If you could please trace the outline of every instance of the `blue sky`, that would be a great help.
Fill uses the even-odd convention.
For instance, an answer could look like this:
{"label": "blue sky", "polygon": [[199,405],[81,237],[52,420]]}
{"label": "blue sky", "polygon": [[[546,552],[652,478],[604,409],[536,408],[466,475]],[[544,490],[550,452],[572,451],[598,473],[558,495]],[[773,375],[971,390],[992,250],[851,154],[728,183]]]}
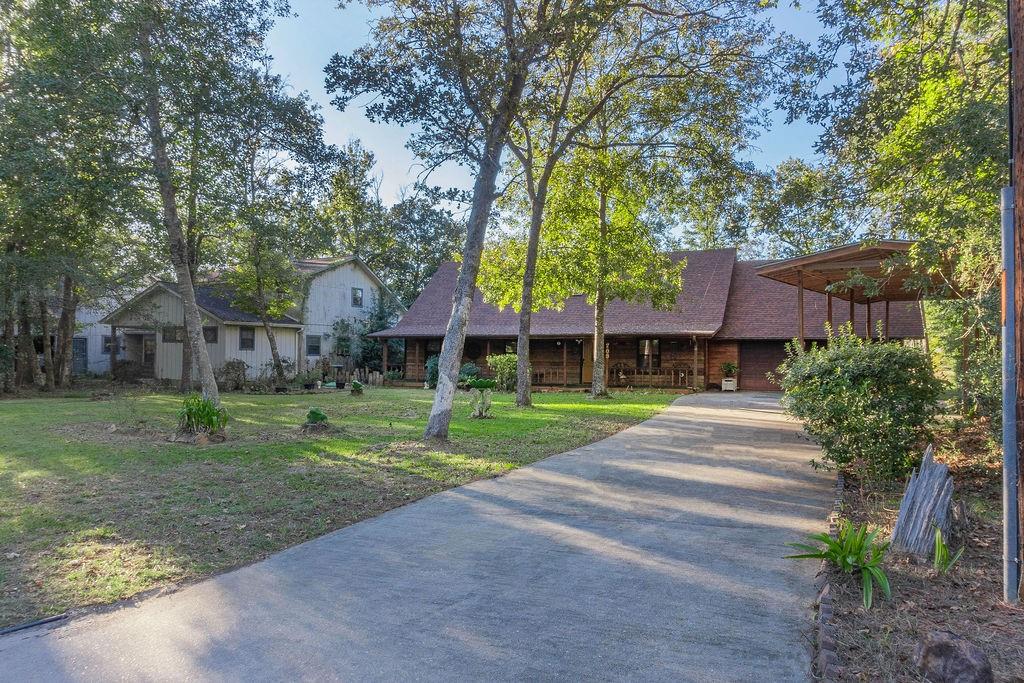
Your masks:
{"label": "blue sky", "polygon": [[[307,91],[321,107],[328,141],[340,145],[356,137],[375,155],[383,200],[392,202],[402,188],[412,184],[421,170],[415,158],[405,147],[409,132],[399,127],[374,124],[365,118],[361,104],[357,102],[342,113],[332,106],[324,87],[324,67],[333,54],[350,52],[366,42],[371,13],[357,1],[339,10],[333,0],[291,0],[294,17],[280,20],[269,37],[269,49],[274,58],[274,70],[285,76],[294,89]],[[778,114],[770,130],[765,131],[753,144],[758,148],[749,158],[761,167],[769,167],[789,157],[811,157],[819,129],[804,122],[785,124],[783,115]],[[820,29],[813,12],[786,6],[774,11],[773,17],[779,29],[803,39],[814,39]],[[454,166],[436,171],[430,178],[430,184],[446,187],[468,188],[471,183],[468,171]]]}

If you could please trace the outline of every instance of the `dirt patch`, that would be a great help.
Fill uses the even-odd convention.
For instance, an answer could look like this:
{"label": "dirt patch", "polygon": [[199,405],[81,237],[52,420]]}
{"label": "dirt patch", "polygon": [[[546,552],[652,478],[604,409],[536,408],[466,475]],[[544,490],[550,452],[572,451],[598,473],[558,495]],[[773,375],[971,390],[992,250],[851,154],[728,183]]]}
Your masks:
{"label": "dirt patch", "polygon": [[319,422],[317,423],[306,423],[297,428],[300,434],[308,436],[324,436],[345,433],[342,429],[326,422]]}
{"label": "dirt patch", "polygon": [[69,439],[91,441],[113,444],[165,443],[173,439],[174,432],[144,425],[130,426],[107,422],[87,422],[59,425],[52,428],[54,433]]}
{"label": "dirt patch", "polygon": [[[974,642],[988,654],[998,681],[1024,681],[1024,609],[1002,603],[1002,577],[999,460],[983,424],[975,424],[945,431],[938,443],[938,460],[948,463],[954,480],[956,498],[965,501],[969,516],[965,532],[950,542],[952,551],[965,546],[964,556],[948,575],[938,576],[929,563],[891,555],[885,562],[893,593],[892,601],[877,599],[872,610],[863,610],[859,577],[834,572],[832,580],[841,680],[854,681],[898,680],[924,680],[911,662],[915,645],[930,630],[950,630]],[[848,519],[881,527],[886,537],[892,530],[902,492],[902,484],[868,492],[848,478],[843,513]]]}

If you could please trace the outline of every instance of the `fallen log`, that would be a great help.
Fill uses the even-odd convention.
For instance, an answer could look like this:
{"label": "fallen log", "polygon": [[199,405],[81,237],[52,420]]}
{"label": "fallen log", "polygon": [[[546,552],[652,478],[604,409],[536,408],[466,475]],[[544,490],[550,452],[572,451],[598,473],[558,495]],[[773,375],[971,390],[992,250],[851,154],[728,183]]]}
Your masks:
{"label": "fallen log", "polygon": [[891,539],[891,549],[922,557],[930,556],[934,546],[934,527],[941,529],[945,540],[950,538],[953,481],[949,474],[947,465],[933,461],[933,445],[929,445],[919,468],[912,473],[903,497]]}

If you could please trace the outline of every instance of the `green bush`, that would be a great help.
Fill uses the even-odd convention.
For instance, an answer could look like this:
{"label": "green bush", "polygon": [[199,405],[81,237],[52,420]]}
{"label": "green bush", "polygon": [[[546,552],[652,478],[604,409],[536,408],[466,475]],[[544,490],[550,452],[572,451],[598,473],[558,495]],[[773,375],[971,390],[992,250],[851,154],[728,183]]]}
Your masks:
{"label": "green bush", "polygon": [[460,387],[467,387],[470,380],[478,376],[480,372],[479,366],[472,362],[467,362],[462,365],[460,369],[457,384]]}
{"label": "green bush", "polygon": [[214,433],[220,432],[226,426],[228,418],[226,411],[212,401],[194,392],[184,399],[179,415],[179,429],[184,432],[191,433],[199,433],[203,432]]}
{"label": "green bush", "polygon": [[428,358],[425,363],[426,379],[427,384],[431,389],[436,388],[438,380],[439,372],[438,367],[439,357],[435,355]]}
{"label": "green bush", "polygon": [[244,360],[238,359],[232,359],[225,362],[216,373],[219,386],[224,390],[240,390],[245,387],[249,368],[248,364]]}
{"label": "green bush", "polygon": [[844,521],[835,540],[825,533],[808,536],[810,540],[821,542],[825,547],[796,543],[787,544],[805,552],[787,557],[791,559],[824,559],[846,573],[860,572],[861,576],[863,603],[866,609],[870,609],[873,601],[873,586],[876,582],[887,598],[891,597],[888,579],[881,565],[889,544],[874,542],[878,530],[868,533],[866,525],[856,528],[848,521]]}
{"label": "green bush", "polygon": [[516,389],[517,379],[516,375],[517,369],[517,354],[506,353],[488,356],[487,363],[493,373],[499,389],[503,391],[513,391]]}
{"label": "green bush", "polygon": [[363,395],[364,384],[356,379],[351,382],[351,395]]}
{"label": "green bush", "polygon": [[319,408],[313,407],[309,409],[306,418],[306,424],[319,424],[328,422],[328,416]]}
{"label": "green bush", "polygon": [[943,384],[934,375],[927,355],[918,349],[898,343],[869,342],[852,335],[848,327],[840,335],[831,337],[827,346],[803,350],[794,343],[788,344],[786,361],[777,369],[784,393],[783,404],[788,413],[803,421],[805,430],[821,444],[824,462],[813,462],[814,466],[835,467],[852,472],[862,478],[892,479],[904,476],[917,462],[931,422],[937,411]]}

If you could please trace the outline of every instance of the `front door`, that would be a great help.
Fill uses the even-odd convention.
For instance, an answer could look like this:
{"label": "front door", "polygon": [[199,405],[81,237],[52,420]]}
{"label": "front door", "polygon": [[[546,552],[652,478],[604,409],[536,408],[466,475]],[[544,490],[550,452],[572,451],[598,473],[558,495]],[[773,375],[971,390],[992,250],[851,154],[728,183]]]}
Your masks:
{"label": "front door", "polygon": [[152,375],[154,371],[156,351],[156,340],[155,335],[148,334],[143,337],[142,354],[142,369],[145,375]]}
{"label": "front door", "polygon": [[73,337],[73,353],[72,374],[77,375],[84,375],[88,370],[88,341],[87,337]]}

